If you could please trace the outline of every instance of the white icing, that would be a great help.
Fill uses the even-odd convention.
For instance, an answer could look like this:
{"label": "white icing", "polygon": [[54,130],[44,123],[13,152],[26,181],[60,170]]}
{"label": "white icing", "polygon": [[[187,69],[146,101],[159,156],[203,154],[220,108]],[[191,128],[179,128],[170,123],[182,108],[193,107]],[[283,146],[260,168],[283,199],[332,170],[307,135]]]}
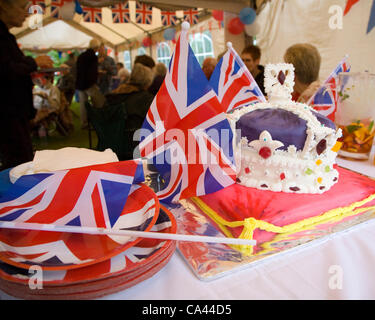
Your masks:
{"label": "white icing", "polygon": [[[341,135],[341,130],[336,130],[322,125],[313,113],[311,108],[307,105],[290,100],[290,94],[294,84],[294,68],[287,64],[279,64],[271,66],[266,65],[265,78],[265,86],[268,93],[271,97],[270,103],[260,103],[236,110],[228,118],[233,129],[235,129],[237,121],[245,114],[256,110],[273,109],[282,109],[293,113],[306,121],[306,131],[307,137],[303,149],[298,151],[294,145],[288,146],[287,151],[277,149],[283,145],[281,141],[273,140],[269,132],[265,130],[261,133],[259,139],[248,142],[244,136],[238,141],[239,132],[234,130],[234,147],[239,183],[249,187],[253,187],[263,190],[267,190],[297,193],[322,193],[330,189],[338,180],[338,172],[333,168],[337,154],[331,150]],[[322,139],[326,139],[326,148],[319,156],[316,150],[316,146]],[[280,70],[284,71],[289,70],[282,86],[276,78]],[[262,147],[268,147],[271,151],[271,156],[265,159],[259,153]]]}
{"label": "white icing", "polygon": [[[271,103],[284,102],[291,100],[291,95],[293,91],[294,83],[294,67],[292,64],[281,63],[277,64],[267,64],[265,67],[265,77],[264,84],[268,99]],[[278,77],[280,72],[283,72],[285,79],[284,83],[279,83]]]}

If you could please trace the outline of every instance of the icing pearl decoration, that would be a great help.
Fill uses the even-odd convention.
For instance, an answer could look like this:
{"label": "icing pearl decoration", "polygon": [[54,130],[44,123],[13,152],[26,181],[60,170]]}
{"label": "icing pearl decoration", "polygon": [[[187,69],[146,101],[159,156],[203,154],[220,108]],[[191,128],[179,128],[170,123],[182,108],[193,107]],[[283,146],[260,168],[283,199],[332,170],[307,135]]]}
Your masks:
{"label": "icing pearl decoration", "polygon": [[[248,187],[279,192],[284,192],[320,194],[330,189],[338,180],[338,173],[334,166],[335,160],[339,146],[337,140],[341,135],[341,130],[336,128],[329,121],[305,104],[295,102],[291,100],[294,82],[294,66],[286,64],[278,64],[274,65],[267,65],[265,71],[265,85],[268,96],[268,102],[260,102],[247,107],[239,108],[228,114],[228,118],[233,128],[249,128],[240,122],[240,117],[255,111],[261,114],[269,115],[271,109],[276,110],[280,109],[293,114],[305,121],[305,142],[295,145],[278,133],[279,128],[262,119],[260,126],[255,126],[251,134],[251,139],[242,136],[242,134],[234,131],[235,139],[235,148],[239,148],[236,153],[241,159],[242,170],[238,173],[238,182]],[[285,128],[286,132],[295,133],[289,128]],[[283,129],[282,122],[278,125]],[[327,124],[322,124],[322,121],[327,121]]]}

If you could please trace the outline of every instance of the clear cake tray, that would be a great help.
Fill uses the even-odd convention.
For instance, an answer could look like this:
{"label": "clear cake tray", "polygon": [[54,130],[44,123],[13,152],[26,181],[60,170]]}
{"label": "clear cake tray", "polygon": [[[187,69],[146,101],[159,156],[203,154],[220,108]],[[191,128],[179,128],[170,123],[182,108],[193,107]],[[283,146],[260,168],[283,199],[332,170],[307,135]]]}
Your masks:
{"label": "clear cake tray", "polygon": [[[348,232],[365,223],[375,223],[375,210],[370,209],[360,214],[346,218],[340,222],[327,223],[313,227],[309,230],[287,234],[277,234],[272,241],[262,244],[262,249],[253,255],[247,256],[225,244],[211,243],[185,242],[179,242],[177,247],[178,251],[189,266],[196,277],[203,281],[210,281],[259,264],[281,256],[319,244],[342,232]],[[206,215],[202,214],[193,202],[189,200],[181,200],[179,204],[166,207],[174,214],[177,221],[177,233],[182,234],[200,235],[220,237],[226,237],[211,220]],[[147,184],[156,191],[160,188],[158,173],[150,173],[145,176]]]}

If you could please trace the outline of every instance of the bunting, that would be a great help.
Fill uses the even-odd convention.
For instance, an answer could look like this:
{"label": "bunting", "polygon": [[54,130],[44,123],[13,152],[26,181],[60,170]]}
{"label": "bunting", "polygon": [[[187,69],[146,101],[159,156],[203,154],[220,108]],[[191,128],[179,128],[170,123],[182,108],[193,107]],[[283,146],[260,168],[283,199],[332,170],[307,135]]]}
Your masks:
{"label": "bunting", "polygon": [[197,24],[199,21],[199,12],[197,8],[193,8],[195,9],[192,9],[184,11],[184,20],[188,22],[192,25],[193,24]]}
{"label": "bunting", "polygon": [[175,11],[161,11],[161,18],[163,26],[176,25],[178,20],[177,16]]}
{"label": "bunting", "polygon": [[145,24],[152,24],[152,6],[147,5],[136,1],[136,23]]}
{"label": "bunting", "polygon": [[348,0],[346,4],[346,6],[344,10],[344,16],[349,12],[353,5],[357,3],[358,2],[360,1],[358,0]]}
{"label": "bunting", "polygon": [[370,16],[368,24],[367,31],[366,33],[368,34],[375,26],[375,0],[373,0],[372,6],[371,9]]}
{"label": "bunting", "polygon": [[61,14],[60,11],[62,7],[63,7],[65,3],[73,1],[71,0],[51,0],[51,16],[54,18],[60,19],[61,18]]}
{"label": "bunting", "polygon": [[101,23],[102,21],[102,9],[100,8],[86,7],[82,7],[83,13],[83,18],[84,22],[97,23]]}
{"label": "bunting", "polygon": [[112,11],[112,15],[113,23],[129,23],[130,21],[130,13],[129,2],[125,2],[127,3],[123,3],[114,5],[111,6]]}

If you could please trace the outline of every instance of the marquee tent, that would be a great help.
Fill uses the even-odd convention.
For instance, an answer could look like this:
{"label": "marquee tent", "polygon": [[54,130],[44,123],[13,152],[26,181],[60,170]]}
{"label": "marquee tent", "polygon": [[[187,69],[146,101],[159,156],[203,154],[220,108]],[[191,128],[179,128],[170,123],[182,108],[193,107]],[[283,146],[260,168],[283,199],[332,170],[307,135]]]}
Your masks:
{"label": "marquee tent", "polygon": [[[81,6],[102,7],[102,23],[94,23],[84,22],[81,15],[75,14],[72,19],[57,20],[49,16],[48,3],[52,0],[46,0],[47,7],[43,19],[43,29],[29,29],[27,20],[23,27],[12,30],[20,44],[21,48],[37,51],[46,51],[50,49],[65,51],[74,48],[82,49],[87,47],[91,38],[95,37],[101,40],[115,52],[121,52],[125,50],[135,50],[141,46],[144,38],[151,36],[152,46],[145,49],[155,58],[157,44],[164,41],[163,34],[165,28],[161,22],[161,10],[176,10],[181,23],[183,19],[183,10],[200,7],[199,25],[192,25],[191,32],[199,32],[203,30],[211,30],[215,57],[225,49],[225,41],[232,41],[236,50],[241,51],[249,37],[245,36],[247,31],[237,35],[230,34],[227,29],[227,24],[230,18],[237,17],[241,9],[251,4],[256,8],[257,17],[253,25],[258,30],[250,35],[255,36],[256,42],[262,50],[262,64],[279,62],[283,61],[283,54],[290,45],[300,42],[307,42],[316,46],[322,55],[322,63],[320,76],[323,81],[345,54],[349,54],[349,60],[353,71],[361,71],[368,70],[375,73],[375,61],[372,56],[375,51],[375,28],[369,30],[370,20],[375,18],[375,0],[360,0],[356,1],[344,0],[329,1],[323,0],[260,0],[256,1],[234,0],[214,0],[150,0],[143,2],[152,5],[152,24],[140,24],[135,22],[134,15],[135,1],[129,1],[129,5],[132,10],[130,23],[113,23],[110,5],[125,2],[118,0],[80,0]],[[223,26],[211,16],[212,9],[225,11]],[[349,12],[343,15],[344,9],[349,1],[354,3]],[[176,26],[178,36],[179,25]]]}

